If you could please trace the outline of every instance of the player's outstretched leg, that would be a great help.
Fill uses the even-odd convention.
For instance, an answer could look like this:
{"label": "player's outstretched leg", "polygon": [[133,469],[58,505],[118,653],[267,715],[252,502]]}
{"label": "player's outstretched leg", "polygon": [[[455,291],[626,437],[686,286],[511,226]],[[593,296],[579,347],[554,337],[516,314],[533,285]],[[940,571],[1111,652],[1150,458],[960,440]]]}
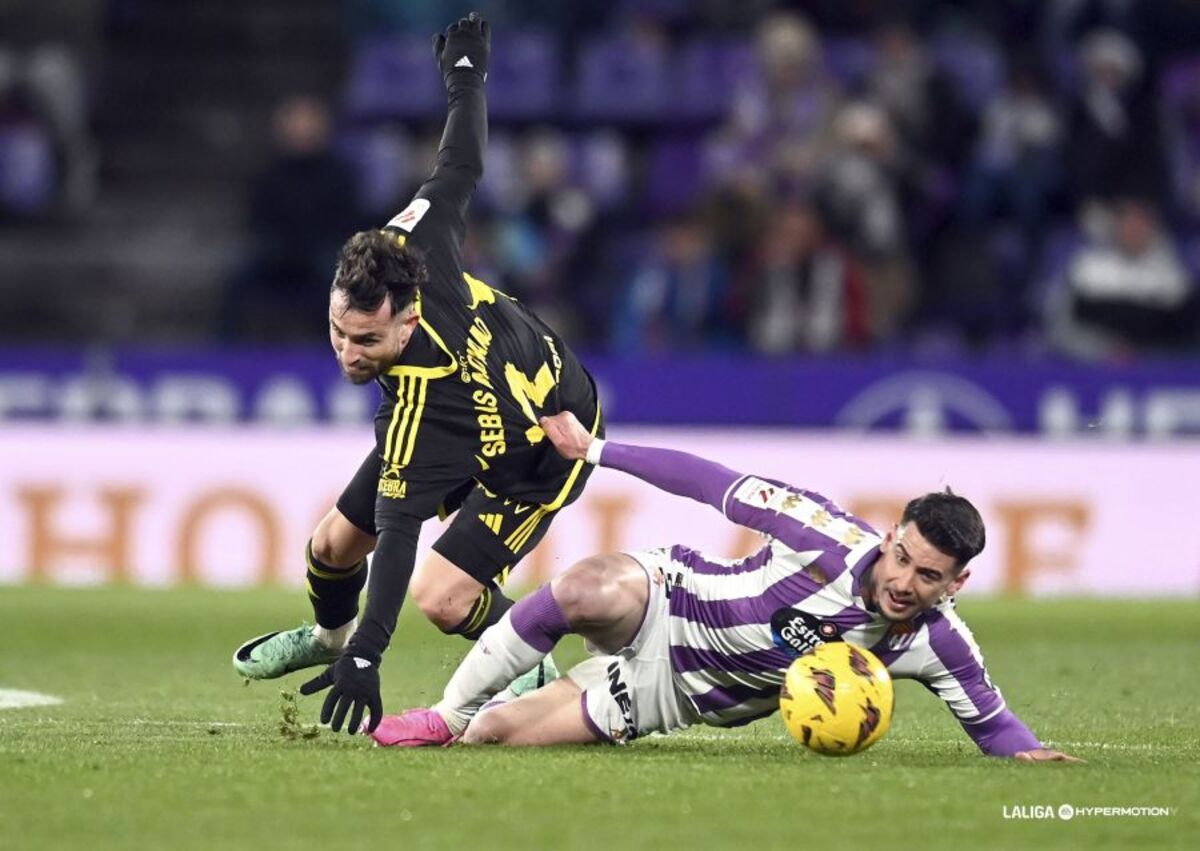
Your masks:
{"label": "player's outstretched leg", "polygon": [[588,724],[581,709],[581,688],[568,677],[557,681],[545,688],[507,703],[483,710],[474,718],[461,738],[463,744],[497,744],[515,746],[539,746],[569,744],[594,744],[603,741]]}
{"label": "player's outstretched leg", "polygon": [[[515,603],[504,594],[500,585],[502,575],[483,583],[450,558],[435,549],[424,561],[410,588],[414,601],[428,619],[446,633],[475,641],[490,628],[498,623]],[[517,696],[536,689],[558,678],[558,672],[552,658],[548,655],[515,679],[510,686],[511,694]],[[467,558],[451,542],[451,552],[459,561],[466,562]],[[445,545],[446,536],[438,542]]]}
{"label": "player's outstretched leg", "polygon": [[368,572],[365,556],[374,546],[374,538],[351,524],[335,509],[323,520],[306,549],[306,586],[317,624],[303,623],[297,628],[260,635],[245,642],[234,652],[233,665],[238,673],[250,679],[271,679],[312,666],[329,664],[335,661],[355,628],[359,595],[366,582]]}
{"label": "player's outstretched leg", "polygon": [[375,733],[379,744],[440,744],[463,732],[482,705],[521,674],[535,667],[568,632],[579,633],[602,650],[617,651],[635,637],[648,595],[646,575],[638,563],[622,553],[584,559],[558,578],[516,603],[497,624],[483,634],[454,673],[440,702],[431,709],[445,724],[445,729],[433,736],[427,735],[431,710],[420,710],[386,718]]}

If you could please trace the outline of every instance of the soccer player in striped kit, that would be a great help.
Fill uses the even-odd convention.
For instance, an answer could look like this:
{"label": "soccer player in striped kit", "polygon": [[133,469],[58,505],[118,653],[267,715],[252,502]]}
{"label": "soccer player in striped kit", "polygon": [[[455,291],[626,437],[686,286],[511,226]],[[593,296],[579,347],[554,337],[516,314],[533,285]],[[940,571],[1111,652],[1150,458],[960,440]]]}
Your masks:
{"label": "soccer player in striped kit", "polygon": [[[817,493],[735,471],[687,453],[607,442],[593,436],[568,412],[541,420],[547,436],[564,457],[622,470],[666,491],[710,504],[732,521],[768,536],[762,550],[738,562],[714,560],[683,546],[586,558],[517,604],[471,649],[434,707],[386,717],[374,736],[378,744],[415,746],[453,742],[529,745],[605,742],[624,743],[650,732],[668,733],[698,723],[722,727],[742,725],[774,713],[789,663],[820,641],[840,639],[874,651],[894,677],[917,679],[942,699],[983,753],[1029,760],[1076,761],[1073,757],[1047,748],[1009,708],[990,679],[971,633],[954,609],[953,598],[969,577],[968,562],[984,548],[985,534],[981,517],[969,501],[948,491],[922,496],[909,502],[899,523],[884,536]],[[489,707],[484,705],[569,633],[582,634],[596,655],[543,689]]]}

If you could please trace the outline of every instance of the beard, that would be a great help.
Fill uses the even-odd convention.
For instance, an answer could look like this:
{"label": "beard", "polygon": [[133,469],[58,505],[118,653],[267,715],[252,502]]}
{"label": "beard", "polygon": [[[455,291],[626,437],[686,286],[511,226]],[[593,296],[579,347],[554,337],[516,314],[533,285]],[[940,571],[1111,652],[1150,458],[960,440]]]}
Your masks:
{"label": "beard", "polygon": [[355,385],[364,385],[373,381],[382,373],[382,370],[374,367],[363,370],[349,370],[339,362],[339,368],[345,378],[351,383]]}

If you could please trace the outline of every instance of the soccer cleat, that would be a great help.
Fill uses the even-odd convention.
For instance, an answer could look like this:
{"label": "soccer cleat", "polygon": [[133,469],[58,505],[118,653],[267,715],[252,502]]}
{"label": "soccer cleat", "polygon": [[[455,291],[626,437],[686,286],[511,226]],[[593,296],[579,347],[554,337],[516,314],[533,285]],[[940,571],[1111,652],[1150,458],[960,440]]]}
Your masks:
{"label": "soccer cleat", "polygon": [[376,729],[370,735],[378,746],[416,747],[431,746],[445,746],[451,743],[454,737],[443,718],[436,712],[431,709],[418,708],[408,710],[400,715],[385,715]]}
{"label": "soccer cleat", "polygon": [[331,664],[340,656],[340,652],[321,643],[312,633],[312,624],[305,623],[296,629],[265,634],[245,642],[234,653],[232,663],[238,674],[250,679],[274,679],[294,671],[314,666]]}
{"label": "soccer cleat", "polygon": [[529,671],[513,680],[508,689],[516,697],[535,690],[559,678],[559,673],[552,657],[548,654],[538,665]]}

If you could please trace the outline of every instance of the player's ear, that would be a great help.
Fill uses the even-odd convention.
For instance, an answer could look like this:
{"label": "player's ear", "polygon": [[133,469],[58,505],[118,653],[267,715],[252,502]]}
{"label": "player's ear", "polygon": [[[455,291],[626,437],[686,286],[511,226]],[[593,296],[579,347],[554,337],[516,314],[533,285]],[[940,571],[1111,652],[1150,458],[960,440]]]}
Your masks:
{"label": "player's ear", "polygon": [[945,592],[946,596],[952,596],[957,595],[970,576],[970,572],[969,568],[964,567],[948,586]]}

